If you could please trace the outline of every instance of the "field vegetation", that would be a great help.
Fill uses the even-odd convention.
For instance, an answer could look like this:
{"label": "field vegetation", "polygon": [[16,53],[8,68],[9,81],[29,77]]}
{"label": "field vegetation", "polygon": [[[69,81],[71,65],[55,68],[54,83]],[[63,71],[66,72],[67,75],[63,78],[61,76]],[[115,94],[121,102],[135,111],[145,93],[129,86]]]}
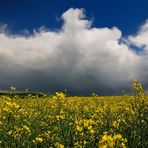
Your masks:
{"label": "field vegetation", "polygon": [[147,106],[148,102],[148,98],[144,94],[141,84],[135,81],[133,85],[134,85],[134,96],[113,96],[99,97],[94,95],[91,97],[68,97],[63,93],[57,93],[52,96],[44,96],[40,97],[31,95],[25,96],[22,100],[19,96],[15,95],[11,97],[5,96],[6,95],[0,97],[0,147],[13,148],[30,148],[34,147],[41,148],[41,147],[48,148],[91,148],[123,148],[127,147],[134,148],[144,148],[148,147],[148,124],[148,119],[147,117],[148,113]]}

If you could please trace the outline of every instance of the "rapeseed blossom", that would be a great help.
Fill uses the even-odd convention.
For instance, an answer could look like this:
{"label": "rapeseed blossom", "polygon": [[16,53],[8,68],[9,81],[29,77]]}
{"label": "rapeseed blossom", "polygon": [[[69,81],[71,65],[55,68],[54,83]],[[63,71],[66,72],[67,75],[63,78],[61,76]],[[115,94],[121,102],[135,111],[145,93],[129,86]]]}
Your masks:
{"label": "rapeseed blossom", "polygon": [[24,97],[23,99],[19,96],[0,96],[0,147],[51,147],[62,148],[66,147],[83,148],[110,148],[141,147],[148,147],[146,129],[147,131],[147,111],[148,97],[144,95],[141,84],[134,82],[134,94],[136,95],[130,96],[126,95],[122,96],[102,96],[80,97],[68,97],[63,93],[57,93],[52,96],[46,96],[42,97],[29,95]]}

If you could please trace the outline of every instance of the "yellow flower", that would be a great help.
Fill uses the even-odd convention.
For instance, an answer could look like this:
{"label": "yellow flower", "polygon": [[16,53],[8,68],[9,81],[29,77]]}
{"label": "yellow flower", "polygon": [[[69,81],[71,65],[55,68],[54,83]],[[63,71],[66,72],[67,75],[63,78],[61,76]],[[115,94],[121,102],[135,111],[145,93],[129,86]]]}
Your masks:
{"label": "yellow flower", "polygon": [[64,145],[57,142],[58,143],[55,143],[56,148],[64,148]]}
{"label": "yellow flower", "polygon": [[112,124],[113,127],[115,128],[119,128],[119,123],[117,121],[113,121]]}
{"label": "yellow flower", "polygon": [[122,148],[126,148],[126,145],[123,143],[122,142],[120,147]]}
{"label": "yellow flower", "polygon": [[114,141],[121,139],[122,139],[122,138],[121,134],[118,134],[113,137],[114,139]]}
{"label": "yellow flower", "polygon": [[92,128],[90,131],[91,134],[94,134],[95,132]]}
{"label": "yellow flower", "polygon": [[28,126],[24,125],[22,126],[25,132],[29,134],[31,133],[30,128]]}
{"label": "yellow flower", "polygon": [[5,112],[11,112],[11,109],[8,107],[4,107],[3,110]]}
{"label": "yellow flower", "polygon": [[87,121],[84,122],[84,127],[88,127],[89,125]]}
{"label": "yellow flower", "polygon": [[39,144],[43,142],[43,138],[37,137],[36,136],[35,140],[33,140],[34,145],[35,144]]}
{"label": "yellow flower", "polygon": [[64,148],[64,145],[60,144],[59,147],[60,148]]}
{"label": "yellow flower", "polygon": [[83,128],[77,125],[76,128],[76,129],[78,132],[82,132]]}
{"label": "yellow flower", "polygon": [[126,139],[123,139],[121,134],[117,134],[113,136],[109,135],[105,132],[103,136],[102,137],[102,138],[99,143],[99,147],[102,148],[107,147],[111,148],[118,147],[125,148],[126,147],[125,144],[127,142]]}
{"label": "yellow flower", "polygon": [[12,103],[12,106],[17,109],[20,107],[18,104],[14,103]]}
{"label": "yellow flower", "polygon": [[92,130],[92,126],[90,126],[89,125],[88,130]]}

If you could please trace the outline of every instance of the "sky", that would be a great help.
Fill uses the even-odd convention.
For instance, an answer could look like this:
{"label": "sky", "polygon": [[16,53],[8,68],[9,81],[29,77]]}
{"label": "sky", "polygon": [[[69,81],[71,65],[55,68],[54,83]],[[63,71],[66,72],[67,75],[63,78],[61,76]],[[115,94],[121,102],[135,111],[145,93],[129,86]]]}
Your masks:
{"label": "sky", "polygon": [[34,91],[48,91],[52,92],[59,91],[68,90],[69,94],[76,95],[89,95],[93,92],[102,95],[111,95],[120,94],[123,89],[128,89],[132,82],[135,79],[143,83],[145,90],[148,90],[148,17],[148,0],[142,0],[84,0],[20,0],[0,0],[0,89],[7,89],[13,85],[22,90],[27,88]]}

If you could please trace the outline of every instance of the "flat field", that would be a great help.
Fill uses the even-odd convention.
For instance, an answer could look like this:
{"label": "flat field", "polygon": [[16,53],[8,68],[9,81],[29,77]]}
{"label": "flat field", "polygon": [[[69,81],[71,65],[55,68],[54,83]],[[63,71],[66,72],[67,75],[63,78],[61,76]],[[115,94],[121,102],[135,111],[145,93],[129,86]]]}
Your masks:
{"label": "flat field", "polygon": [[39,147],[68,148],[73,148],[71,147],[80,148],[93,148],[97,147],[104,148],[120,148],[129,147],[133,148],[140,147],[148,147],[148,142],[147,138],[148,132],[148,117],[147,119],[148,112],[147,107],[148,101],[148,97],[144,96],[141,90],[137,89],[134,96],[112,96],[100,97],[96,96],[90,97],[67,97],[62,93],[57,93],[53,96],[49,97],[36,97],[29,95],[22,99],[17,95],[12,97],[2,96],[0,98],[0,147],[5,147],[10,148],[21,147],[27,148],[35,147]]}

